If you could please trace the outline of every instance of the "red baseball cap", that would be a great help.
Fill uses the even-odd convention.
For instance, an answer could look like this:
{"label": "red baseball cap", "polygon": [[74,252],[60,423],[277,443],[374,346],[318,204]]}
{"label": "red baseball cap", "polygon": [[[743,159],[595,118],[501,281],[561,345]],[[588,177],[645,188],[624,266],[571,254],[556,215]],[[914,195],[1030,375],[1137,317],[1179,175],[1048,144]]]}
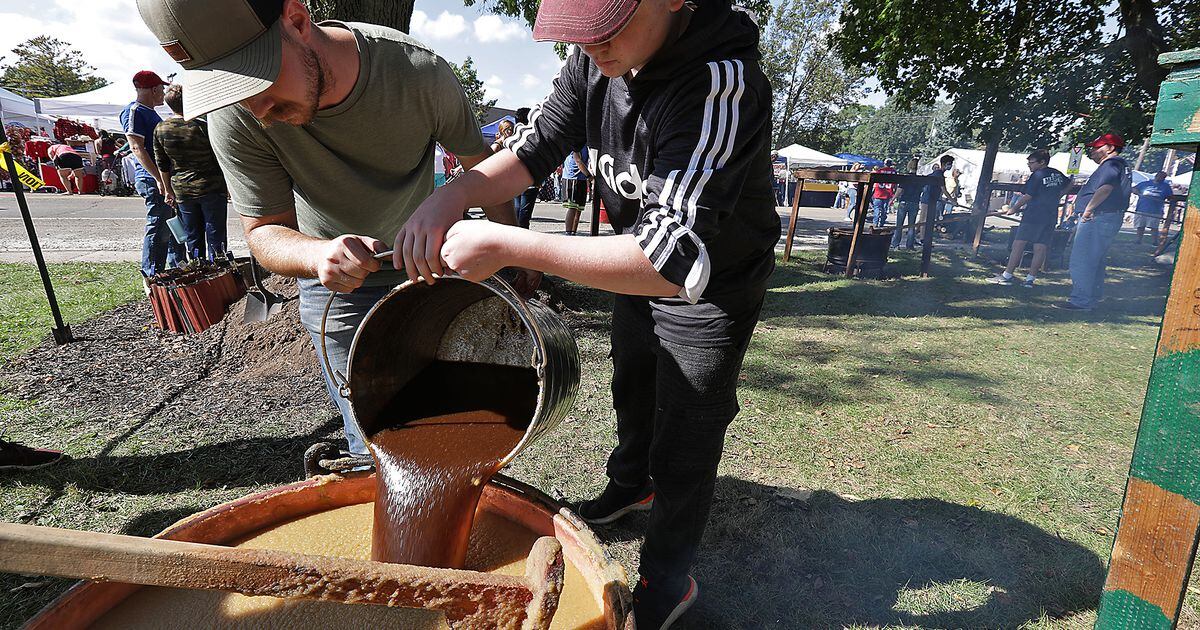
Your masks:
{"label": "red baseball cap", "polygon": [[1087,146],[1093,148],[1107,145],[1111,145],[1118,149],[1125,148],[1125,142],[1119,134],[1113,133],[1107,133],[1102,135],[1086,145]]}
{"label": "red baseball cap", "polygon": [[538,41],[552,41],[583,45],[592,45],[608,41],[620,33],[637,10],[640,0],[542,0],[533,31],[533,38]]}
{"label": "red baseball cap", "polygon": [[136,73],[133,78],[134,87],[139,89],[152,88],[160,85],[165,86],[170,84],[165,81],[155,72],[147,70],[143,70]]}

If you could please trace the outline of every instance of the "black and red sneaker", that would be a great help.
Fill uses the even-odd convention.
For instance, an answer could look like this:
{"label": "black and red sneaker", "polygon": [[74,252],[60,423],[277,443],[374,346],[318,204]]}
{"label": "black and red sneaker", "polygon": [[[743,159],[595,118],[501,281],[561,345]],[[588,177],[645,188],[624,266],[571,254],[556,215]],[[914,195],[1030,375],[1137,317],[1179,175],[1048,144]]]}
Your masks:
{"label": "black and red sneaker", "polygon": [[593,525],[607,525],[630,513],[640,511],[649,511],[653,504],[654,494],[652,485],[649,480],[639,486],[622,486],[610,480],[602,493],[595,499],[582,502],[576,508],[576,513],[586,522]]}
{"label": "black and red sneaker", "polygon": [[22,471],[35,470],[57,462],[66,456],[61,452],[52,450],[31,448],[21,444],[0,439],[0,471],[9,471],[13,470]]}
{"label": "black and red sneaker", "polygon": [[633,594],[634,600],[633,610],[637,628],[641,630],[666,630],[693,605],[698,597],[698,584],[689,574],[685,583],[672,588],[660,585],[652,585],[642,576]]}

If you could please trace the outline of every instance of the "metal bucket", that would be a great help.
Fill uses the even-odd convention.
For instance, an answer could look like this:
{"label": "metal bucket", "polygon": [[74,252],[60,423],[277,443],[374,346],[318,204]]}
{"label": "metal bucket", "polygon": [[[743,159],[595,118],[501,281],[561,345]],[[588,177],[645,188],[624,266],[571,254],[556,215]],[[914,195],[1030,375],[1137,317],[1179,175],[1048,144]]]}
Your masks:
{"label": "metal bucket", "polygon": [[[434,360],[467,362],[534,368],[538,381],[538,398],[533,418],[520,441],[500,463],[506,465],[529,444],[561,424],[574,401],[580,381],[580,358],[575,339],[559,316],[539,301],[522,299],[508,282],[496,276],[478,283],[451,274],[432,284],[406,282],[396,287],[372,307],[357,329],[349,354],[348,378],[330,367],[327,354],[322,347],[326,368],[350,405],[362,436],[368,437],[384,427],[378,425],[379,416],[397,393]],[[330,298],[321,324],[323,341],[325,321],[334,296]]]}

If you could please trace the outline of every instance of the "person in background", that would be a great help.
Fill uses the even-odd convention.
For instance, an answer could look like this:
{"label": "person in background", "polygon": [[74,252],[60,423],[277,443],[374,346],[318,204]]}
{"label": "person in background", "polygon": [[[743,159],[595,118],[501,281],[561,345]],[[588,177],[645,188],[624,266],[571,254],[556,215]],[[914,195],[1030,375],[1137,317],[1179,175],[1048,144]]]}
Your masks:
{"label": "person in background", "polygon": [[82,188],[84,176],[84,163],[82,158],[70,145],[60,143],[51,145],[48,149],[48,154],[65,189],[58,194],[82,194]]}
{"label": "person in background", "polygon": [[[514,202],[517,219],[517,224],[521,227],[529,229],[538,197],[541,182],[536,182],[515,198]],[[530,108],[523,107],[516,110],[516,122],[520,125],[527,125]]]}
{"label": "person in background", "polygon": [[[788,205],[785,198],[786,182],[786,176],[783,178],[776,176],[775,165],[779,156],[777,151],[772,151],[770,156],[771,160],[773,191],[776,198],[776,206],[783,206]],[[786,173],[786,167],[783,171]]]}
{"label": "person in background", "polygon": [[934,220],[937,220],[938,211],[944,199],[948,198],[948,192],[945,187],[945,174],[953,167],[954,157],[950,155],[942,155],[937,165],[928,175],[937,179],[936,186],[925,186],[921,187],[919,207],[919,214],[917,220],[917,230],[922,241],[929,236],[925,234],[925,227],[927,216],[930,211],[935,213]]}
{"label": "person in background", "polygon": [[134,74],[133,81],[137,97],[120,113],[120,120],[136,163],[135,168],[134,188],[144,201],[147,211],[142,250],[141,271],[147,278],[163,271],[168,266],[173,266],[186,257],[181,247],[175,241],[166,222],[176,214],[171,205],[165,201],[166,184],[154,160],[153,151],[153,130],[162,120],[154,108],[163,104],[164,88],[168,84],[158,75],[151,71],[144,70]]}
{"label": "person in background", "polygon": [[503,146],[506,139],[512,136],[515,128],[513,122],[505,118],[498,124],[492,147],[493,152],[500,150]]}
{"label": "person in background", "polygon": [[111,169],[115,163],[114,156],[117,150],[117,145],[116,138],[106,130],[100,130],[98,139],[95,142],[96,152],[99,158],[98,170]]}
{"label": "person in background", "polygon": [[[886,224],[890,205],[895,193],[896,184],[888,183],[875,184],[872,199],[872,224],[877,227],[882,227]],[[875,172],[882,173],[896,173],[894,160],[888,159],[883,166],[875,168]]]}
{"label": "person in background", "polygon": [[567,211],[565,222],[565,230],[568,235],[576,234],[581,213],[587,205],[589,182],[592,178],[592,174],[588,167],[588,148],[585,144],[581,149],[573,151],[569,154],[563,163],[564,205]]}
{"label": "person in background", "polygon": [[1071,294],[1067,301],[1056,303],[1057,307],[1074,311],[1090,311],[1097,305],[1102,297],[1106,270],[1106,259],[1109,248],[1122,226],[1124,213],[1128,207],[1131,195],[1131,168],[1119,154],[1125,145],[1123,138],[1116,133],[1107,133],[1087,145],[1090,158],[1099,165],[1077,195],[1074,208],[1078,221],[1069,264],[1072,284]]}
{"label": "person in background", "polygon": [[445,161],[445,150],[440,144],[435,143],[435,151],[433,169],[434,167],[434,188],[442,186],[447,182]]}
{"label": "person in background", "polygon": [[945,186],[947,197],[939,205],[939,210],[935,220],[940,220],[947,212],[952,212],[962,193],[960,181],[961,171],[956,167],[945,173]]}
{"label": "person in background", "polygon": [[892,204],[896,212],[896,227],[891,242],[891,247],[897,249],[901,246],[902,238],[905,231],[905,224],[908,223],[908,236],[906,249],[914,249],[917,230],[917,223],[924,187],[910,184],[901,184],[897,187],[895,200]]}
{"label": "person in background", "polygon": [[227,189],[225,180],[210,144],[207,122],[198,118],[187,121],[183,118],[183,85],[170,85],[165,92],[164,101],[174,114],[154,128],[154,157],[165,184],[167,202],[177,206],[187,232],[186,245],[188,254],[195,259],[213,259],[225,254],[227,247]]}
{"label": "person in background", "polygon": [[1017,229],[1006,270],[988,279],[992,284],[1009,285],[1014,283],[1014,274],[1024,256],[1026,245],[1032,243],[1034,252],[1028,273],[1021,286],[1032,289],[1043,266],[1053,242],[1060,198],[1070,185],[1070,178],[1054,168],[1049,167],[1050,155],[1047,150],[1038,150],[1028,156],[1027,165],[1031,172],[1021,196],[1005,213],[1009,215],[1022,213],[1021,221]]}
{"label": "person in background", "polygon": [[[853,221],[855,212],[857,211],[858,203],[859,186],[857,182],[843,182],[838,185],[845,184],[846,188],[845,206],[846,212],[846,221]],[[851,167],[851,172],[862,172],[864,169],[864,164],[856,162]]]}
{"label": "person in background", "polygon": [[1157,244],[1159,240],[1159,225],[1164,214],[1166,200],[1173,194],[1172,186],[1166,181],[1167,173],[1160,170],[1152,180],[1142,181],[1133,191],[1139,196],[1135,209],[1139,214],[1134,216],[1133,224],[1136,230],[1138,244],[1142,243],[1144,232],[1148,226],[1151,232],[1152,244]]}

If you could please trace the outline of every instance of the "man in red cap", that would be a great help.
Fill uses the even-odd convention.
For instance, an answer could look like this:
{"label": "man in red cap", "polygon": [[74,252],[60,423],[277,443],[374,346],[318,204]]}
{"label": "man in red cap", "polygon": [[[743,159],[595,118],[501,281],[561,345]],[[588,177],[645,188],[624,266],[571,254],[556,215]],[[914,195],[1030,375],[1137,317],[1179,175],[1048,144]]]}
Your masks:
{"label": "man in red cap", "polygon": [[154,108],[163,104],[165,82],[155,71],[143,70],[134,74],[133,81],[137,96],[120,114],[120,121],[136,161],[134,186],[139,195],[143,197],[147,210],[147,217],[144,233],[141,267],[144,276],[151,276],[162,271],[169,265],[173,266],[185,256],[181,247],[175,242],[167,225],[167,220],[174,216],[174,210],[165,200],[165,185],[163,177],[155,163],[153,151],[153,131],[162,120]]}
{"label": "man in red cap", "polygon": [[1090,311],[1097,305],[1102,297],[1107,253],[1120,229],[1131,198],[1131,168],[1119,154],[1125,145],[1123,138],[1115,133],[1106,133],[1088,144],[1089,157],[1100,165],[1077,195],[1074,208],[1078,221],[1070,258],[1072,289],[1069,300],[1055,304],[1060,308],[1076,311]]}
{"label": "man in red cap", "polygon": [[[432,280],[446,266],[471,280],[480,280],[509,265],[534,269],[616,293],[612,323],[613,395],[619,442],[607,461],[608,485],[597,498],[579,504],[577,513],[593,524],[607,524],[633,511],[650,511],[634,597],[636,624],[643,630],[669,627],[696,599],[697,583],[689,576],[710,511],[726,428],[738,412],[738,373],[765,296],[780,230],[773,191],[770,152],[771,87],[760,67],[759,30],[747,13],[734,10],[728,0],[542,0],[534,30],[534,38],[575,44],[549,95],[499,153],[431,195],[399,234],[395,247],[411,277]],[[537,233],[483,221],[460,221],[465,207],[498,202],[545,178],[571,150],[585,144],[591,148],[598,191],[616,235],[594,238]]]}

